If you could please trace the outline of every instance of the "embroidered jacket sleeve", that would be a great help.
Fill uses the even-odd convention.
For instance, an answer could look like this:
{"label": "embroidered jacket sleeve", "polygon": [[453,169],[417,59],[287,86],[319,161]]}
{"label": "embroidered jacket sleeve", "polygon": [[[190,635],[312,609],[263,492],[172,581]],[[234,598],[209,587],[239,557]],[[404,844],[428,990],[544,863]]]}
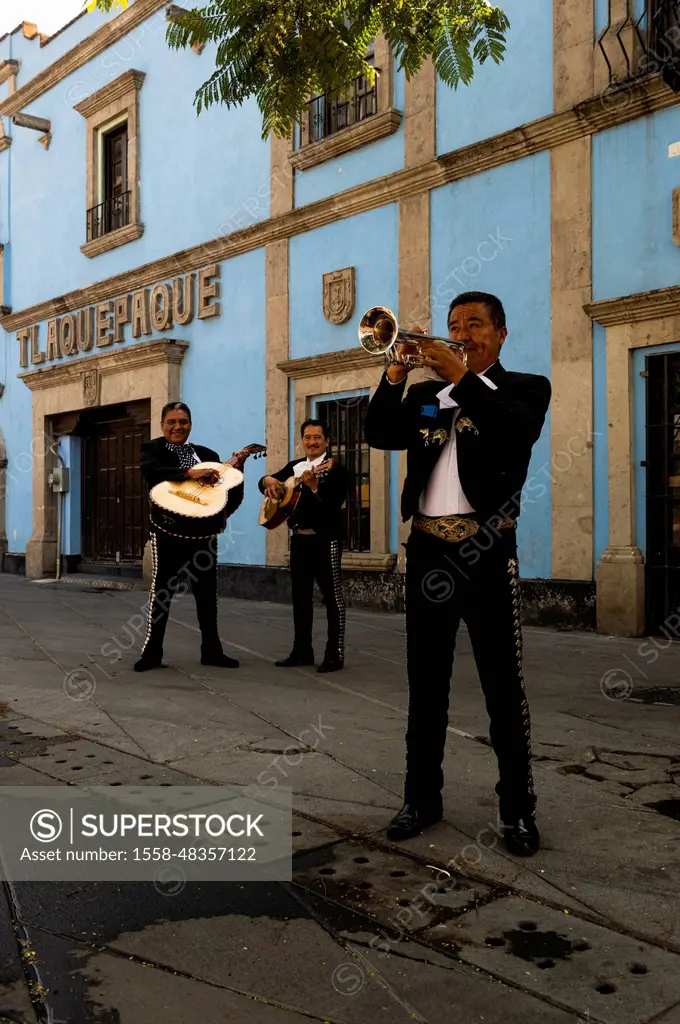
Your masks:
{"label": "embroidered jacket sleeve", "polygon": [[540,436],[551,397],[551,385],[547,378],[536,375],[528,376],[519,383],[510,385],[504,384],[493,390],[474,374],[469,371],[451,391],[451,395],[458,403],[463,414],[473,422],[481,434],[492,435],[499,451],[509,452],[520,447],[531,447]]}
{"label": "embroidered jacket sleeve", "polygon": [[365,428],[365,440],[371,448],[390,451],[405,450],[413,440],[417,426],[416,409],[416,401],[413,396],[413,389],[408,390],[405,399],[406,381],[394,384],[384,374],[369,404],[367,412]]}
{"label": "embroidered jacket sleeve", "polygon": [[264,481],[267,476],[270,476],[283,483],[293,475],[293,467],[298,460],[292,460],[283,469],[275,473],[265,474],[258,482],[258,487],[260,492],[264,493]]}
{"label": "embroidered jacket sleeve", "polygon": [[165,446],[159,446],[152,443],[142,444],[140,459],[140,469],[149,489],[164,481],[181,482],[187,479],[186,471],[180,467],[172,459]]}
{"label": "embroidered jacket sleeve", "polygon": [[316,491],[304,485],[302,487],[302,494],[300,499],[299,508],[318,503],[322,506],[323,512],[329,514],[339,511],[345,501],[347,493],[347,470],[340,464],[336,463],[325,476],[320,479]]}

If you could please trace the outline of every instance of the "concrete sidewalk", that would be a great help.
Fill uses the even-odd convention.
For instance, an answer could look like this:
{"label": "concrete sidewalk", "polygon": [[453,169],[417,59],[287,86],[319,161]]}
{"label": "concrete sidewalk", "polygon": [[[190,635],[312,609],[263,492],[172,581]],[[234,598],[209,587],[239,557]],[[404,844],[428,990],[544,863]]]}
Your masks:
{"label": "concrete sidewalk", "polygon": [[253,784],[266,778],[295,791],[293,884],[191,884],[172,899],[142,885],[17,884],[0,912],[0,1020],[125,1024],[243,1021],[282,1024],[312,1020],[349,1024],[416,1020],[437,1024],[531,1024],[603,1021],[607,1024],[680,1023],[680,646],[528,628],[525,633],[525,672],[532,711],[543,850],[528,862],[512,860],[496,842],[495,760],[488,744],[485,710],[465,634],[458,645],[446,765],[445,822],[409,843],[389,844],[382,829],[402,800],[405,703],[403,620],[397,616],[349,611],[346,669],[331,676],[272,666],[291,646],[289,607],[259,603],[221,601],[221,634],[242,665],[237,671],[207,670],[198,664],[199,638],[191,598],[176,601],[164,651],[170,667],[140,676],[130,671],[143,631],[144,594],[134,591],[102,591],[0,576],[0,698],[6,707],[0,726],[0,785],[121,782]]}

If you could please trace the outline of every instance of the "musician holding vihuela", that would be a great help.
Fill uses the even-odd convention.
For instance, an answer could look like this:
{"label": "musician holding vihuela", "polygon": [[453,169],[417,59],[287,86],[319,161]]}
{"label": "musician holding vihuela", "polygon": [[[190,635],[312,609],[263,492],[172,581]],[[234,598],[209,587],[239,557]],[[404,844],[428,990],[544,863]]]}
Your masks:
{"label": "musician holding vihuela", "polygon": [[327,608],[328,634],[324,658],[317,671],[323,673],[337,671],[343,667],[344,655],[345,608],[341,585],[340,567],[341,551],[341,510],[347,495],[347,474],[345,468],[328,454],[330,440],[327,427],[319,420],[309,419],[302,424],[301,435],[305,457],[289,462],[281,471],[260,479],[259,488],[266,497],[259,522],[268,529],[286,522],[291,529],[290,560],[294,625],[294,640],[292,650],[288,657],[275,663],[280,667],[314,665],[314,653],[312,639],[314,582],[318,583]]}
{"label": "musician holding vihuela", "polygon": [[219,636],[217,617],[217,535],[224,530],[228,519],[241,504],[244,494],[242,467],[249,454],[257,457],[266,451],[263,445],[250,445],[223,464],[213,449],[188,443],[192,422],[189,407],[180,401],[164,406],[161,416],[162,436],[142,444],[140,468],[150,490],[151,542],[153,562],[153,575],[149,598],[146,636],[140,658],[133,667],[139,672],[161,667],[164,636],[173,596],[191,589],[195,599],[201,635],[201,663],[207,665],[228,668],[238,668],[238,661],[225,655]]}

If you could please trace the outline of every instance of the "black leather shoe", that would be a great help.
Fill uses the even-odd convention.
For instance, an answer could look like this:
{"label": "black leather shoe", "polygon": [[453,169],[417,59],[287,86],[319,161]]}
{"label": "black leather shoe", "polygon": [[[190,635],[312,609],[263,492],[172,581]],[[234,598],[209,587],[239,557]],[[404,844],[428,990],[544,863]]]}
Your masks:
{"label": "black leather shoe", "polygon": [[442,808],[425,808],[412,804],[406,803],[394,817],[387,828],[387,838],[395,840],[405,840],[419,835],[422,830],[435,824],[442,820],[443,816]]}
{"label": "black leather shoe", "polygon": [[201,660],[201,665],[229,668],[238,668],[239,664],[238,660],[228,657],[225,653],[221,653],[214,655],[202,655]]}
{"label": "black leather shoe", "polygon": [[134,665],[134,672],[143,672],[161,668],[164,667],[161,658],[151,658],[142,656]]}
{"label": "black leather shoe", "polygon": [[299,654],[294,651],[286,658],[275,662],[276,667],[293,667],[310,666],[314,665],[314,656],[313,652],[305,655],[303,654]]}
{"label": "black leather shoe", "polygon": [[515,856],[524,857],[532,856],[540,849],[540,835],[534,820],[530,818],[516,820],[513,824],[503,823],[502,827],[503,831],[502,840],[507,850]]}
{"label": "black leather shoe", "polygon": [[338,671],[343,668],[343,660],[325,658],[317,670],[318,673],[326,673]]}

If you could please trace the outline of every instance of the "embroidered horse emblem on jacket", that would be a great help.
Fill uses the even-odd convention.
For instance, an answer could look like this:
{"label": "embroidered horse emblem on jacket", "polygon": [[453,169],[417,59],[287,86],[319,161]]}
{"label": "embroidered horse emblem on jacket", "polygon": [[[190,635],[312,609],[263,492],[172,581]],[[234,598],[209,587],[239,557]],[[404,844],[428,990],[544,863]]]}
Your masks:
{"label": "embroidered horse emblem on jacket", "polygon": [[468,417],[460,417],[456,423],[456,430],[460,432],[464,430],[472,430],[475,435],[479,435],[479,431]]}
{"label": "embroidered horse emblem on jacket", "polygon": [[448,439],[448,432],[443,428],[439,428],[434,431],[424,427],[420,432],[424,439],[425,445],[436,444],[443,445]]}

